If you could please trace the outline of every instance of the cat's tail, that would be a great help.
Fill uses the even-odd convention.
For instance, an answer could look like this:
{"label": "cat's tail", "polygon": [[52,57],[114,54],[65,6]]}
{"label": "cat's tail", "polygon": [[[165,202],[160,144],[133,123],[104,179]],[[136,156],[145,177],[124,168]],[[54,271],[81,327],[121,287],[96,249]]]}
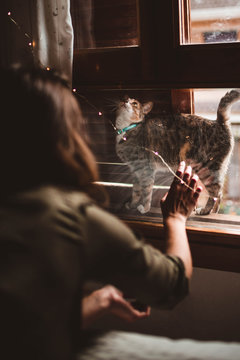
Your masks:
{"label": "cat's tail", "polygon": [[236,89],[235,89],[225,94],[220,101],[217,112],[217,120],[220,124],[224,123],[228,121],[230,117],[230,111],[232,104],[240,100],[240,90]]}

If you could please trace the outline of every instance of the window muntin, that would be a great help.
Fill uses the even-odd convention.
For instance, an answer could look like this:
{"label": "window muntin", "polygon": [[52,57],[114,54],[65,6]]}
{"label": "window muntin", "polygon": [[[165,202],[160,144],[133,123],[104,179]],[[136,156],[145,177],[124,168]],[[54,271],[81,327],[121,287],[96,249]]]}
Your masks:
{"label": "window muntin", "polygon": [[[238,0],[190,0],[184,1],[180,0],[180,4],[182,11],[182,16],[185,20],[180,22],[182,26],[181,32],[185,34],[185,37],[181,36],[181,44],[202,44],[219,43],[240,42],[240,4]],[[188,34],[186,37],[186,28],[188,28]]]}

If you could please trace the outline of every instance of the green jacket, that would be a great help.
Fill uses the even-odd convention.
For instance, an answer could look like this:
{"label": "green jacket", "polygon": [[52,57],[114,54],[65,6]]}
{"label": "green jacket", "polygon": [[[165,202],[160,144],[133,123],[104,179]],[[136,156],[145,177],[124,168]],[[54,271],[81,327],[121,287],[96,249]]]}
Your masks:
{"label": "green jacket", "polygon": [[128,297],[133,297],[149,305],[162,307],[171,306],[187,294],[188,288],[183,265],[179,258],[167,256],[137,238],[133,232],[118,219],[99,207],[83,193],[48,186],[17,194],[0,201],[0,322],[1,334],[0,358],[6,360],[16,356],[27,359],[56,360],[71,360],[79,343],[81,320],[80,308],[83,284],[88,280],[93,280],[114,285],[124,292]]}

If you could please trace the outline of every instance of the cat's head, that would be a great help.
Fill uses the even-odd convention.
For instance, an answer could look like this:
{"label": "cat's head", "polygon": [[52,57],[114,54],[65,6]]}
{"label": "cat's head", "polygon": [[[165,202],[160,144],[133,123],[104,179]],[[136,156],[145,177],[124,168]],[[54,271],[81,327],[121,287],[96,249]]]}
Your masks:
{"label": "cat's head", "polygon": [[135,123],[143,121],[144,118],[146,114],[148,114],[151,110],[153,106],[153,102],[149,102],[142,104],[138,101],[138,100],[127,97],[124,100],[119,103],[117,113],[117,117],[122,117],[129,121],[129,123]]}

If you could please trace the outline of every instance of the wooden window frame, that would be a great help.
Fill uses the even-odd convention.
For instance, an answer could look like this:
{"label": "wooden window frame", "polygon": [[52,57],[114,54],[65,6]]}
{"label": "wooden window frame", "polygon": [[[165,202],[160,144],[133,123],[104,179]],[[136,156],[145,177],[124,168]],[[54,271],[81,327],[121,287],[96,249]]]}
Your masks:
{"label": "wooden window frame", "polygon": [[[189,26],[187,26],[184,35],[180,35],[179,11],[184,14],[183,20],[186,25],[189,18],[189,0],[183,0],[161,1],[157,0],[137,0],[139,17],[139,47],[103,49],[75,50],[73,80],[74,86],[81,90],[94,91],[106,89],[110,90],[123,89],[153,89],[162,88],[171,89],[173,109],[177,108],[183,97],[187,112],[193,112],[193,88],[230,88],[239,87],[240,79],[239,65],[240,61],[240,43],[226,44],[180,45],[183,41],[189,40],[190,34]],[[200,226],[198,221],[187,223],[187,230],[193,257],[193,262],[195,266],[228,271],[240,272],[240,228],[237,223],[239,219],[234,219],[226,223],[224,215],[217,214],[203,217],[206,226]],[[143,234],[147,241],[160,249],[164,248],[164,229],[162,223],[126,218],[124,220],[129,226]],[[216,227],[216,220],[223,223]]]}
{"label": "wooden window frame", "polygon": [[178,83],[183,83],[184,86],[191,88],[221,87],[226,88],[239,87],[240,75],[238,69],[238,65],[240,58],[240,42],[233,43],[189,44],[190,40],[190,30],[188,25],[183,37],[181,34],[181,26],[183,25],[179,19],[178,13],[185,14],[183,24],[190,20],[190,0],[172,0],[174,24],[174,39],[175,55],[178,59],[178,62],[181,66],[181,71],[185,77],[179,76]]}

